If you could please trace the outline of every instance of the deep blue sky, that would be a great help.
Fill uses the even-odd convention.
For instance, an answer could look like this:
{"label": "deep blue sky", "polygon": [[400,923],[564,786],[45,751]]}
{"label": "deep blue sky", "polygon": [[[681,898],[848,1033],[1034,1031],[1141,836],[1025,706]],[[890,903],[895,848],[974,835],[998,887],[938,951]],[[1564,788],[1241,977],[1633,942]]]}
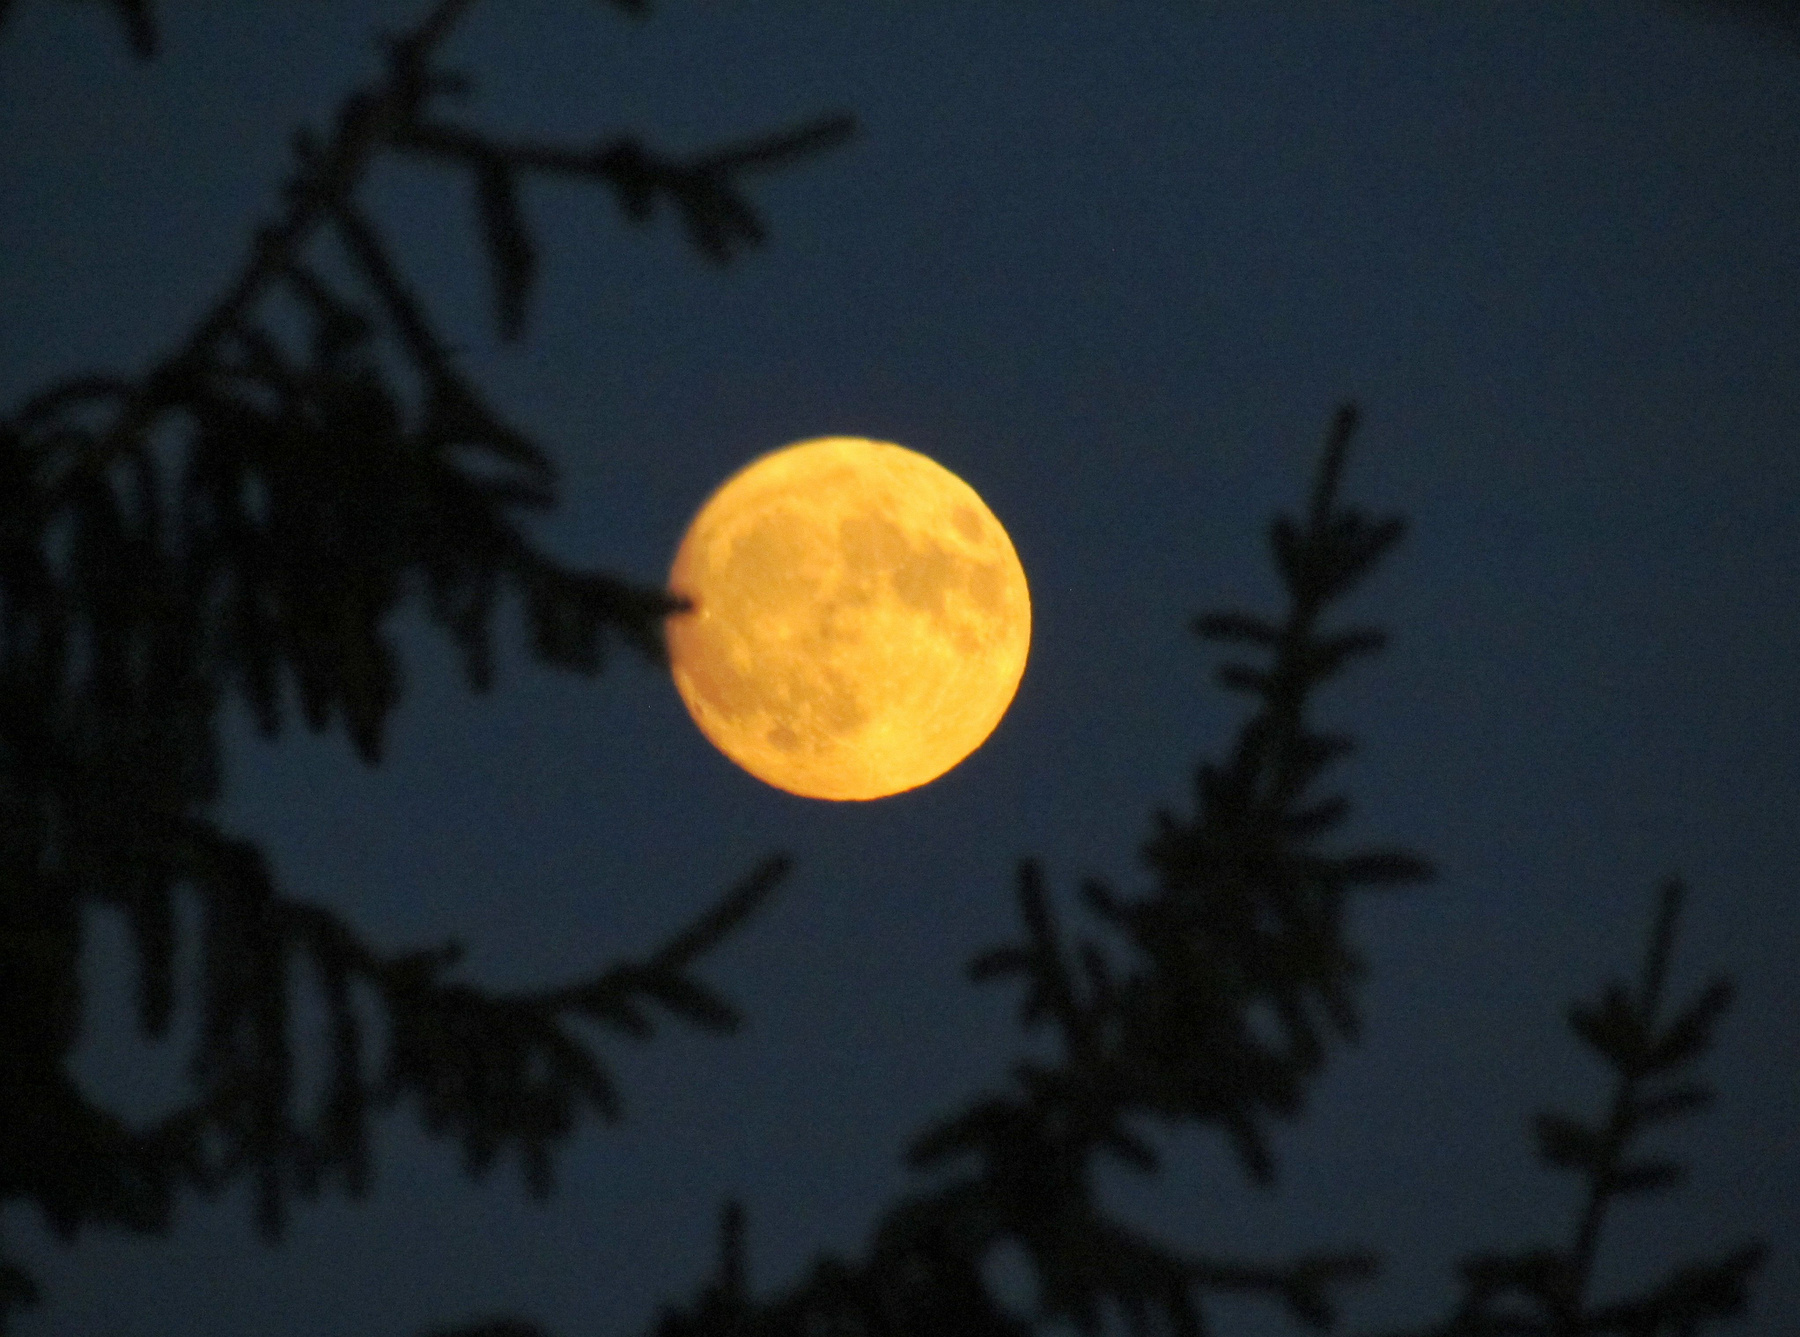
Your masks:
{"label": "deep blue sky", "polygon": [[[1601,1263],[1605,1288],[1757,1232],[1775,1245],[1748,1333],[1777,1334],[1800,1307],[1800,909],[1800,43],[1649,4],[985,6],[665,6],[643,25],[575,2],[482,6],[450,50],[479,77],[474,123],[578,141],[630,127],[677,151],[843,107],[864,127],[854,146],[754,185],[773,240],[725,272],[704,266],[667,220],[633,231],[598,191],[530,188],[544,276],[525,342],[498,347],[462,180],[430,169],[383,166],[368,193],[473,374],[564,466],[565,501],[539,532],[564,559],[658,580],[693,509],[751,455],[812,434],[861,433],[925,450],[970,481],[1008,527],[1033,586],[1034,652],[1015,706],[984,750],[927,789],[865,806],[808,802],[762,786],[709,749],[659,670],[623,657],[596,681],[550,676],[509,653],[496,694],[471,698],[441,644],[409,622],[409,686],[381,769],[363,769],[340,735],[260,741],[234,716],[227,821],[265,842],[288,889],[337,908],[388,948],[466,938],[472,977],[499,986],[562,980],[655,944],[772,848],[800,860],[776,901],[706,967],[750,1019],[736,1039],[667,1030],[645,1048],[608,1040],[629,1102],[624,1125],[586,1129],[562,1156],[560,1194],[536,1206],[509,1171],[476,1186],[403,1115],[386,1124],[373,1199],[302,1206],[278,1251],[256,1242],[245,1195],[188,1205],[166,1241],[91,1234],[65,1251],[30,1210],[7,1209],[6,1236],[49,1293],[22,1333],[396,1334],[511,1309],[569,1336],[634,1334],[711,1272],[719,1199],[745,1197],[754,1285],[785,1286],[819,1248],[859,1252],[878,1212],[913,1183],[897,1159],[908,1136],[1002,1078],[1022,1049],[1011,992],[964,983],[966,959],[1012,933],[1014,861],[1041,855],[1060,896],[1092,873],[1135,891],[1152,808],[1187,803],[1192,766],[1227,745],[1242,708],[1210,685],[1213,655],[1183,629],[1194,611],[1275,598],[1262,532],[1272,509],[1298,504],[1333,405],[1354,395],[1367,411],[1347,481],[1352,501],[1409,515],[1414,529],[1349,610],[1392,630],[1392,649],[1325,694],[1320,718],[1362,741],[1336,778],[1357,804],[1343,843],[1406,843],[1440,863],[1438,883],[1360,907],[1353,929],[1370,962],[1366,1042],[1336,1059],[1304,1120],[1280,1134],[1280,1186],[1250,1190],[1215,1140],[1183,1133],[1154,1181],[1106,1181],[1118,1209],[1196,1247],[1233,1254],[1367,1243],[1389,1256],[1381,1280],[1348,1296],[1346,1332],[1442,1315],[1464,1252],[1569,1236],[1574,1193],[1533,1161],[1527,1119],[1546,1103],[1596,1111],[1607,1088],[1562,1027],[1564,1004],[1635,963],[1658,880],[1676,870],[1693,886],[1675,974],[1684,992],[1726,969],[1742,987],[1712,1060],[1718,1107],[1667,1140],[1694,1168],[1689,1189],[1618,1216]],[[0,40],[0,403],[74,370],[143,368],[227,281],[287,169],[287,139],[376,70],[371,31],[409,24],[421,5],[170,6],[161,58],[136,65],[101,7],[25,3]],[[84,1078],[146,1112],[178,1088],[182,1041],[145,1059],[131,1033],[123,930],[95,919]],[[1286,1332],[1274,1310],[1220,1306],[1222,1333]]]}

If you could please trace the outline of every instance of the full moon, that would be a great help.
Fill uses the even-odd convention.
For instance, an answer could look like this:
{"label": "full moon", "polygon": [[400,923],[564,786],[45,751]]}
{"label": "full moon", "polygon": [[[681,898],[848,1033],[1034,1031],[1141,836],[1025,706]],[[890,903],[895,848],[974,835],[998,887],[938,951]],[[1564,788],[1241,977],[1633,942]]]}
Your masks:
{"label": "full moon", "polygon": [[851,437],[825,437],[790,445],[756,459],[726,481],[702,506],[679,545],[669,577],[670,590],[692,606],[666,620],[666,635],[674,684],[700,731],[727,757],[766,783],[807,798],[870,800],[926,785],[959,763],[986,740],[1009,707],[1025,668],[1030,642],[1030,600],[1024,573],[1007,533],[972,487],[933,460],[898,445]]}

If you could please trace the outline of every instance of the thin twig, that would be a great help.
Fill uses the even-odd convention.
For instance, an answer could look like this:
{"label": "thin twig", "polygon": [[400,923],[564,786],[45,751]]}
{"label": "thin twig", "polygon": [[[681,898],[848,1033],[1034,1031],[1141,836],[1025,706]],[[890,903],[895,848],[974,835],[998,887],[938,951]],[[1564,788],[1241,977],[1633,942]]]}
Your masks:
{"label": "thin twig", "polygon": [[[1609,1180],[1624,1151],[1641,1075],[1636,1062],[1620,1071],[1606,1126],[1605,1164],[1590,1174],[1589,1190],[1569,1255],[1569,1265],[1557,1327],[1558,1336],[1577,1334],[1612,1190]],[[1679,881],[1671,880],[1663,890],[1646,955],[1637,1004],[1638,1020],[1646,1037],[1654,1035],[1664,981],[1683,889]]]}

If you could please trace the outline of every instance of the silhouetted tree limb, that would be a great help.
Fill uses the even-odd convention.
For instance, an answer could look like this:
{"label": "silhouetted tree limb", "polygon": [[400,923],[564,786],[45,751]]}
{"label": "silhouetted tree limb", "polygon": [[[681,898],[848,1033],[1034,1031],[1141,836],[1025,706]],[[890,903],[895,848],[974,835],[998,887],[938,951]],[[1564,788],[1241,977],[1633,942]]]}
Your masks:
{"label": "silhouetted tree limb", "polygon": [[1618,1334],[1622,1337],[1693,1337],[1706,1326],[1743,1313],[1750,1281],[1767,1255],[1762,1242],[1748,1242],[1708,1259],[1674,1267],[1663,1279],[1630,1298],[1596,1306],[1588,1296],[1605,1219],[1615,1199],[1666,1190],[1680,1182],[1684,1171],[1676,1161],[1627,1159],[1635,1139],[1656,1125],[1700,1111],[1712,1101],[1712,1089],[1703,1082],[1676,1079],[1710,1049],[1714,1027],[1733,996],[1729,981],[1717,978],[1668,1021],[1663,1021],[1663,1000],[1683,885],[1672,878],[1664,885],[1635,990],[1618,981],[1608,986],[1596,1003],[1570,1007],[1569,1026],[1614,1072],[1614,1087],[1604,1119],[1595,1123],[1552,1111],[1540,1112],[1535,1122],[1540,1159],[1551,1168],[1573,1172],[1585,1180],[1586,1192],[1570,1244],[1473,1255],[1462,1264],[1463,1299],[1446,1323],[1423,1331],[1419,1337],[1496,1337],[1500,1334],[1530,1334],[1534,1337],[1578,1337],[1583,1334]]}
{"label": "silhouetted tree limb", "polygon": [[[368,1186],[367,1119],[400,1101],[415,1103],[426,1130],[458,1140],[472,1173],[515,1151],[533,1192],[549,1189],[552,1151],[585,1111],[616,1118],[619,1094],[574,1021],[645,1036],[652,1004],[708,1030],[730,1030],[736,1011],[691,973],[699,958],[767,898],[787,861],[768,860],[713,909],[652,954],[558,989],[499,995],[450,978],[455,949],[386,955],[337,917],[280,893],[256,846],[218,830],[206,816],[220,789],[219,710],[235,692],[267,734],[279,731],[290,699],[314,731],[340,722],[361,758],[377,762],[403,677],[388,627],[403,604],[418,597],[458,651],[471,687],[491,685],[493,613],[504,597],[522,607],[532,654],[546,664],[593,674],[613,636],[660,660],[662,618],[680,604],[655,586],[565,567],[528,541],[520,515],[555,502],[550,456],[492,409],[465,376],[356,194],[378,154],[416,151],[437,99],[466,85],[434,62],[472,0],[440,0],[410,33],[388,40],[385,77],[347,96],[326,137],[299,132],[279,212],[258,228],[246,262],[179,345],[140,376],[82,375],[33,395],[0,419],[0,1201],[34,1200],[65,1237],[99,1221],[159,1232],[181,1187],[209,1192],[240,1175],[255,1180],[261,1230],[278,1234],[287,1197],[335,1180],[354,1195]],[[142,1033],[164,1036],[175,1005],[176,895],[192,896],[201,910],[200,1032],[191,1105],[150,1128],[134,1128],[90,1102],[65,1072],[75,1039],[84,909],[109,906],[125,917],[136,947]],[[615,138],[593,170],[636,218],[666,194],[707,256],[720,260],[764,235],[737,177],[843,140],[849,121],[840,117],[675,163]],[[476,183],[504,335],[520,330],[536,255],[516,203],[515,175],[542,166],[500,145],[463,158]],[[316,1111],[296,1109],[290,1006],[297,968],[317,979],[326,1004],[327,1089]],[[381,1011],[390,1038],[382,1077],[366,1076],[358,992]],[[300,339],[279,337],[265,310],[276,297],[297,302],[306,327]],[[0,1319],[36,1293],[15,1266],[0,1270]],[[117,3],[141,54],[155,46],[150,6]],[[328,232],[349,262],[347,284],[314,255]]]}

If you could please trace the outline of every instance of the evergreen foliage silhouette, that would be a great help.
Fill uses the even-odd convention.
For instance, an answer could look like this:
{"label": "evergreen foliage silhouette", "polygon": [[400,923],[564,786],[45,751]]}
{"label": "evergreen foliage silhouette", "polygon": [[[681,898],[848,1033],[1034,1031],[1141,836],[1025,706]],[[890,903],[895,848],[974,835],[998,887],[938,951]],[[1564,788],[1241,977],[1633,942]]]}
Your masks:
{"label": "evergreen foliage silhouette", "polygon": [[[376,1111],[411,1102],[428,1132],[458,1140],[472,1174],[513,1152],[534,1194],[550,1190],[553,1148],[585,1109],[615,1119],[620,1099],[604,1063],[571,1022],[648,1036],[652,1004],[707,1030],[732,1030],[737,1012],[692,974],[695,963],[766,898],[788,865],[772,856],[662,948],[564,987],[500,995],[448,978],[458,946],[393,955],[372,949],[340,917],[282,894],[256,846],[221,829],[206,815],[219,794],[218,710],[235,690],[268,735],[281,729],[289,690],[313,731],[341,723],[362,759],[376,763],[400,678],[386,623],[416,590],[458,651],[475,690],[492,685],[491,619],[504,593],[523,605],[539,661],[591,675],[611,638],[660,655],[660,619],[676,605],[661,590],[562,566],[529,544],[516,517],[555,499],[549,458],[493,412],[458,368],[355,192],[378,153],[430,156],[469,172],[491,261],[501,334],[519,333],[535,267],[514,184],[523,171],[581,176],[610,188],[635,221],[667,199],[704,255],[721,263],[763,235],[739,179],[842,140],[851,124],[841,116],[683,161],[667,160],[627,137],[578,148],[497,142],[437,118],[437,102],[462,85],[432,63],[468,0],[441,0],[414,32],[388,42],[386,79],[347,98],[328,137],[299,133],[281,215],[257,231],[248,264],[180,347],[138,380],[80,376],[33,396],[0,423],[0,1171],[0,1200],[31,1200],[65,1238],[94,1223],[160,1232],[181,1186],[207,1192],[249,1175],[263,1234],[280,1235],[286,1198],[337,1182],[354,1196],[368,1185],[368,1125]],[[135,935],[142,1032],[160,1038],[172,1018],[177,892],[201,905],[201,1026],[191,1103],[144,1129],[87,1099],[65,1069],[77,1032],[82,910],[99,905],[122,911]],[[304,965],[323,983],[330,1076],[319,1109],[296,1109],[289,980]],[[382,1073],[368,1076],[354,989],[372,992],[390,1037]],[[337,242],[361,289],[337,289],[308,253],[321,232]],[[311,330],[306,348],[285,347],[268,314],[278,296],[298,304]],[[116,3],[141,57],[156,47],[150,6]],[[9,1263],[0,1270],[0,1316],[37,1295],[29,1277]],[[380,356],[386,343],[400,354],[417,390],[412,396]]]}
{"label": "evergreen foliage silhouette", "polygon": [[1714,1099],[1711,1086],[1691,1078],[1678,1081],[1711,1046],[1713,1030],[1733,996],[1730,981],[1717,978],[1672,1019],[1662,1022],[1664,989],[1684,886],[1674,878],[1664,884],[1636,989],[1614,981],[1595,1003],[1571,1006],[1567,1019],[1577,1038],[1613,1069],[1614,1087],[1603,1120],[1593,1123],[1553,1111],[1541,1112],[1534,1123],[1540,1157],[1547,1166],[1579,1174],[1587,1190],[1571,1243],[1564,1247],[1541,1246],[1512,1253],[1474,1254],[1462,1264],[1463,1299],[1451,1319],[1429,1333],[1467,1337],[1533,1332],[1560,1337],[1609,1333],[1638,1337],[1698,1333],[1707,1321],[1740,1315],[1746,1307],[1749,1281],[1767,1254],[1760,1242],[1745,1242],[1716,1257],[1671,1268],[1665,1278],[1631,1298],[1593,1306],[1588,1293],[1603,1224],[1614,1199],[1664,1191],[1682,1181],[1683,1166],[1667,1159],[1626,1160],[1633,1142],[1655,1126],[1698,1112]]}
{"label": "evergreen foliage silhouette", "polygon": [[[218,712],[235,691],[269,735],[281,730],[290,694],[309,729],[342,727],[364,762],[375,764],[401,681],[386,622],[419,594],[479,691],[492,686],[492,613],[505,594],[522,602],[539,661],[592,675],[614,640],[659,657],[661,619],[679,606],[660,590],[560,565],[528,543],[516,517],[555,500],[552,463],[465,379],[355,192],[377,154],[412,154],[468,173],[503,339],[523,333],[538,263],[517,188],[524,173],[576,176],[609,188],[634,222],[669,204],[704,257],[721,264],[765,235],[740,179],[842,142],[852,125],[841,115],[676,162],[627,137],[579,147],[500,141],[440,118],[439,102],[465,85],[433,62],[471,0],[439,0],[415,31],[389,41],[386,77],[346,99],[329,136],[298,135],[281,214],[259,230],[244,270],[179,347],[137,380],[81,375],[32,397],[0,421],[0,1202],[33,1202],[65,1239],[94,1224],[164,1232],[179,1192],[253,1181],[258,1229],[277,1239],[290,1195],[368,1189],[370,1119],[409,1102],[429,1134],[457,1140],[471,1175],[514,1155],[533,1194],[551,1190],[554,1152],[585,1112],[616,1119],[622,1098],[576,1020],[647,1037],[654,1005],[707,1030],[730,1031],[738,1013],[693,973],[701,958],[767,900],[789,863],[774,855],[662,947],[563,987],[497,994],[452,979],[458,946],[384,954],[337,916],[284,894],[257,847],[207,816],[219,793]],[[1349,805],[1312,788],[1352,742],[1307,723],[1313,690],[1385,643],[1376,628],[1324,629],[1322,615],[1370,574],[1405,529],[1338,500],[1357,411],[1346,404],[1330,427],[1306,513],[1273,521],[1269,545],[1288,600],[1281,620],[1228,611],[1195,620],[1198,635],[1267,655],[1220,667],[1219,683],[1256,703],[1224,760],[1198,769],[1191,814],[1158,813],[1142,853],[1155,885],[1138,898],[1091,879],[1078,888],[1097,933],[1069,939],[1035,860],[1018,867],[1021,936],[972,960],[971,980],[1021,979],[1021,1024],[1054,1032],[1056,1061],[1019,1060],[1003,1085],[917,1135],[906,1160],[939,1179],[885,1211],[862,1255],[821,1257],[799,1283],[761,1300],[748,1287],[742,1204],[723,1205],[718,1275],[655,1322],[656,1337],[1025,1337],[1047,1323],[1202,1337],[1209,1296],[1260,1294],[1311,1327],[1332,1327],[1341,1288],[1375,1274],[1372,1252],[1339,1246],[1276,1261],[1197,1257],[1107,1216],[1093,1193],[1101,1155],[1148,1174],[1159,1164],[1140,1122],[1217,1128],[1254,1184],[1274,1179],[1271,1124],[1298,1116],[1334,1045],[1358,1040],[1360,960],[1344,935],[1350,893],[1428,880],[1430,865],[1404,849],[1322,850]],[[1584,1178],[1589,1193],[1571,1244],[1470,1258],[1460,1307],[1434,1334],[1690,1334],[1742,1311],[1761,1245],[1680,1266],[1633,1299],[1596,1305],[1587,1296],[1599,1237],[1612,1200],[1672,1186],[1679,1165],[1627,1157],[1641,1131],[1704,1107],[1711,1090],[1689,1076],[1731,996],[1721,980],[1665,1022],[1662,1001],[1681,890],[1666,886],[1639,985],[1570,1012],[1571,1028],[1614,1069],[1616,1090],[1601,1123],[1546,1112],[1536,1123],[1541,1157]],[[164,1037],[175,1006],[176,894],[201,906],[200,1033],[190,1103],[145,1128],[91,1102],[66,1071],[77,1029],[82,912],[120,910],[135,936],[142,1034]],[[329,1075],[318,1109],[297,1110],[289,982],[303,965],[323,983]],[[1001,1242],[1022,1247],[1038,1278],[1039,1312],[1021,1317],[991,1296],[982,1263]],[[146,0],[109,0],[139,58],[156,51],[155,15]],[[390,1036],[379,1075],[371,1077],[354,990],[372,998]],[[29,1276],[0,1257],[0,1319],[40,1298]],[[290,348],[266,315],[277,294],[305,312],[310,340]],[[500,1316],[436,1337],[543,1337],[532,1321]],[[308,256],[323,234],[336,241],[357,282],[343,290]]]}

